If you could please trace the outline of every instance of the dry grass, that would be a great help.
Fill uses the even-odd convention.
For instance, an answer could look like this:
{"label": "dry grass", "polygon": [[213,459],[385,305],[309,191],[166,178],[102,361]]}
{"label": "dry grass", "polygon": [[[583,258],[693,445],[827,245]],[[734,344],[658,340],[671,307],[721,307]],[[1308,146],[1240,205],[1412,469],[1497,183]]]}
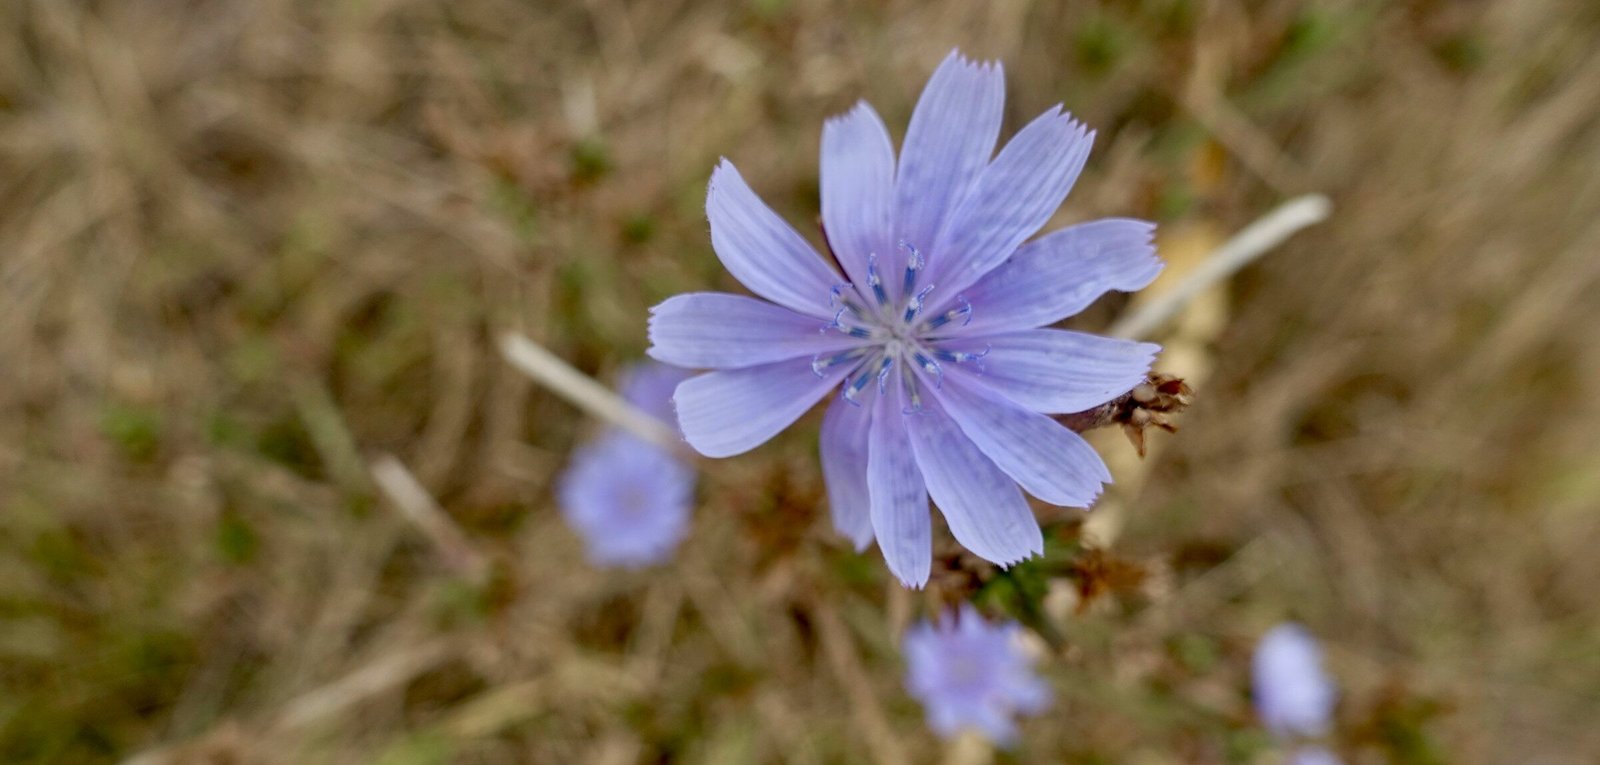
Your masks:
{"label": "dry grass", "polygon": [[[865,96],[901,126],[930,67],[952,45],[1006,61],[1012,125],[1060,99],[1100,132],[1099,149],[1061,221],[1114,213],[1157,218],[1175,241],[1238,227],[1289,194],[1320,190],[1334,197],[1335,217],[1235,280],[1195,357],[1208,368],[1200,402],[1143,479],[1118,485],[1126,522],[1114,552],[1146,568],[1144,583],[1059,620],[1063,650],[1047,664],[1061,701],[1005,762],[1269,762],[1276,756],[1249,718],[1245,671],[1253,637],[1288,615],[1326,636],[1342,684],[1340,743],[1352,762],[1591,762],[1598,756],[1600,455],[1600,12],[1581,0],[1361,5],[1290,0],[1085,3],[588,0],[582,3],[17,0],[0,5],[0,758],[7,762],[405,763],[983,761],[989,752],[932,741],[900,687],[895,632],[924,605],[826,532],[814,455],[815,417],[752,455],[707,465],[694,533],[673,565],[641,575],[589,571],[549,503],[549,482],[589,424],[498,359],[495,337],[517,329],[602,378],[642,351],[644,308],[674,291],[733,286],[710,254],[701,207],[708,168],[725,154],[793,221],[816,215],[815,149],[822,118]],[[456,523],[488,571],[464,574],[377,491],[368,460],[397,454]]]}

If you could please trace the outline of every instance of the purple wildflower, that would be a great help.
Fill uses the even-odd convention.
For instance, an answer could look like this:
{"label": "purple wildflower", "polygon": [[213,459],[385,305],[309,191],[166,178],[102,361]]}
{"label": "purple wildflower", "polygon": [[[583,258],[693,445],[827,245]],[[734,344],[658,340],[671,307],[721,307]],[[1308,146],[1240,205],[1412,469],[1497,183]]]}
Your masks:
{"label": "purple wildflower", "polygon": [[1005,566],[1042,552],[1042,534],[1020,488],[1053,505],[1088,507],[1112,477],[1085,439],[1047,416],[1097,407],[1142,382],[1157,346],[1043,327],[1082,310],[1107,290],[1131,291],[1147,285],[1161,269],[1151,244],[1153,224],[1113,218],[1071,226],[1026,244],[1060,205],[1087,158],[1093,134],[1056,107],[1027,124],[993,157],[1002,115],[1004,80],[999,63],[976,64],[953,51],[934,73],[913,114],[898,161],[885,126],[866,102],[824,124],[821,146],[821,195],[826,237],[841,274],[757,197],[726,159],[713,172],[707,202],[713,248],[733,276],[764,300],[719,293],[680,294],[653,308],[650,355],[675,365],[716,370],[680,384],[674,399],[686,441],[707,456],[726,457],[757,447],[793,422],[833,387],[843,388],[822,421],[821,456],[835,528],[863,549],[875,536],[892,572],[909,587],[926,583],[931,558],[930,495],[959,543],[986,559]]}
{"label": "purple wildflower", "polygon": [[[588,559],[597,566],[641,567],[666,561],[686,533],[694,485],[694,471],[668,451],[619,429],[611,428],[595,441],[577,451],[558,488],[563,517],[585,542]],[[671,391],[690,373],[658,364],[638,364],[626,374],[622,389],[624,398],[644,412],[671,423]]]}
{"label": "purple wildflower", "polygon": [[929,726],[939,735],[949,737],[964,729],[976,729],[1004,746],[1014,742],[1018,732],[1011,718],[1013,714],[1038,714],[1050,703],[1050,688],[1033,673],[1031,658],[1024,654],[1019,643],[1020,626],[1013,622],[991,626],[969,605],[963,605],[958,614],[945,613],[936,626],[925,621],[913,626],[905,636],[903,649],[908,663],[907,688],[925,707]]}
{"label": "purple wildflower", "polygon": [[1254,698],[1259,716],[1268,731],[1282,738],[1317,737],[1328,733],[1337,693],[1330,678],[1323,671],[1321,650],[1314,638],[1301,625],[1290,623],[1276,626],[1261,639],[1253,659]]}

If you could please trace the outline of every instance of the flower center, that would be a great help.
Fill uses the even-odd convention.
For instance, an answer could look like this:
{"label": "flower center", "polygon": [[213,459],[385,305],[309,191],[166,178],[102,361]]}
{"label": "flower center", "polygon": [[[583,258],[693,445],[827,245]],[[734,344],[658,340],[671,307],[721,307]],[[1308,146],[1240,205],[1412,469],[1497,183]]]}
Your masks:
{"label": "flower center", "polygon": [[813,357],[811,370],[821,378],[827,368],[842,364],[853,365],[842,387],[843,398],[858,406],[860,395],[875,378],[880,394],[885,392],[890,373],[899,367],[909,404],[906,412],[921,411],[920,375],[928,375],[934,388],[942,386],[943,372],[940,361],[962,363],[979,360],[989,351],[975,354],[939,348],[940,329],[954,322],[969,323],[973,307],[961,296],[954,297],[954,306],[930,318],[924,316],[928,297],[935,285],[918,286],[926,265],[925,257],[911,244],[903,242],[899,245],[907,256],[898,299],[891,299],[879,268],[878,255],[868,254],[866,289],[853,284],[836,285],[832,290],[829,303],[838,309],[832,321],[822,328],[822,332],[836,331],[864,342],[852,349],[829,355],[819,354]]}
{"label": "flower center", "polygon": [[948,662],[946,670],[948,681],[952,689],[974,693],[981,691],[990,675],[984,671],[988,668],[977,657],[963,652],[948,658]]}
{"label": "flower center", "polygon": [[646,488],[636,485],[629,485],[622,488],[618,501],[618,510],[625,519],[639,520],[648,516],[649,498]]}

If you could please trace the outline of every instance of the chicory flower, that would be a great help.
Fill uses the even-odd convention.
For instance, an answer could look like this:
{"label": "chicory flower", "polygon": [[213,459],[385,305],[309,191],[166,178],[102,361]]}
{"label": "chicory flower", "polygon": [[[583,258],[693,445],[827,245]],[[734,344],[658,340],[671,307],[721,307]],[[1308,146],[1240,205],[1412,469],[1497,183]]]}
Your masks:
{"label": "chicory flower", "polygon": [[760,200],[729,161],[721,162],[712,175],[706,204],[713,248],[729,272],[760,299],[714,292],[677,295],[652,309],[650,356],[678,366],[714,370],[680,384],[673,400],[686,441],[707,457],[726,457],[753,449],[789,426],[830,390],[841,390],[822,421],[821,455],[834,526],[863,550],[875,537],[892,572],[908,587],[925,584],[931,564],[930,496],[961,545],[1002,567],[1043,552],[1042,534],[1022,492],[1054,505],[1088,507],[1112,476],[1087,441],[1049,416],[1087,410],[1119,396],[1144,380],[1157,346],[1043,327],[1078,312],[1107,291],[1142,289],[1159,271],[1149,222],[1112,218],[1074,225],[1028,242],[1058,208],[1087,160],[1093,134],[1056,106],[1032,120],[994,155],[1002,117],[1005,79],[998,63],[974,63],[953,51],[934,73],[915,109],[898,158],[883,122],[866,102],[824,124],[821,145],[821,207],[830,261]]}

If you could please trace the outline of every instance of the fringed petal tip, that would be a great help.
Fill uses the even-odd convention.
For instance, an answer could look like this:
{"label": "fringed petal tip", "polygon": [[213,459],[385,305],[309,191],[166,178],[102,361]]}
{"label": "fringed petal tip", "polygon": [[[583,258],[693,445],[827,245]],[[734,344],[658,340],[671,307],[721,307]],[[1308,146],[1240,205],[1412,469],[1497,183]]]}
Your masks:
{"label": "fringed petal tip", "polygon": [[998,561],[989,561],[1003,570],[1008,570],[1013,567],[1029,560],[1042,557],[1043,551],[1042,546],[1040,549],[1031,551],[1030,554],[1012,560]]}
{"label": "fringed petal tip", "polygon": [[1107,218],[1103,221],[1114,222],[1121,227],[1121,235],[1113,243],[1107,242],[1107,249],[1115,251],[1126,263],[1122,270],[1110,284],[1110,289],[1122,292],[1134,292],[1149,286],[1165,268],[1165,262],[1160,256],[1156,241],[1157,223],[1131,218]]}
{"label": "fringed petal tip", "polygon": [[925,573],[920,581],[915,581],[903,577],[898,573],[894,573],[895,578],[904,588],[914,591],[920,591],[924,589],[929,575]]}
{"label": "fringed petal tip", "polygon": [[1080,508],[1087,513],[1093,510],[1100,498],[1104,496],[1104,486],[1114,483],[1108,476],[1100,488],[1094,491]]}
{"label": "fringed petal tip", "polygon": [[942,225],[934,250],[953,254],[932,269],[930,279],[941,285],[934,298],[936,303],[955,295],[1001,265],[1059,209],[1086,163],[1092,149],[1094,133],[1057,104],[1041,113],[1015,133],[981,172],[971,190]]}
{"label": "fringed petal tip", "polygon": [[941,63],[940,68],[951,63],[983,74],[1004,76],[1003,63],[998,59],[983,59],[970,56],[966,54],[958,47],[953,47]]}
{"label": "fringed petal tip", "polygon": [[742,176],[733,162],[725,156],[719,156],[707,183],[706,202],[709,218],[709,211],[717,195],[729,181],[735,180],[739,183],[744,184]]}
{"label": "fringed petal tip", "polygon": [[866,99],[859,99],[847,109],[824,119],[824,128],[836,127],[853,119],[866,118],[869,113],[873,119],[877,117],[875,110]]}

